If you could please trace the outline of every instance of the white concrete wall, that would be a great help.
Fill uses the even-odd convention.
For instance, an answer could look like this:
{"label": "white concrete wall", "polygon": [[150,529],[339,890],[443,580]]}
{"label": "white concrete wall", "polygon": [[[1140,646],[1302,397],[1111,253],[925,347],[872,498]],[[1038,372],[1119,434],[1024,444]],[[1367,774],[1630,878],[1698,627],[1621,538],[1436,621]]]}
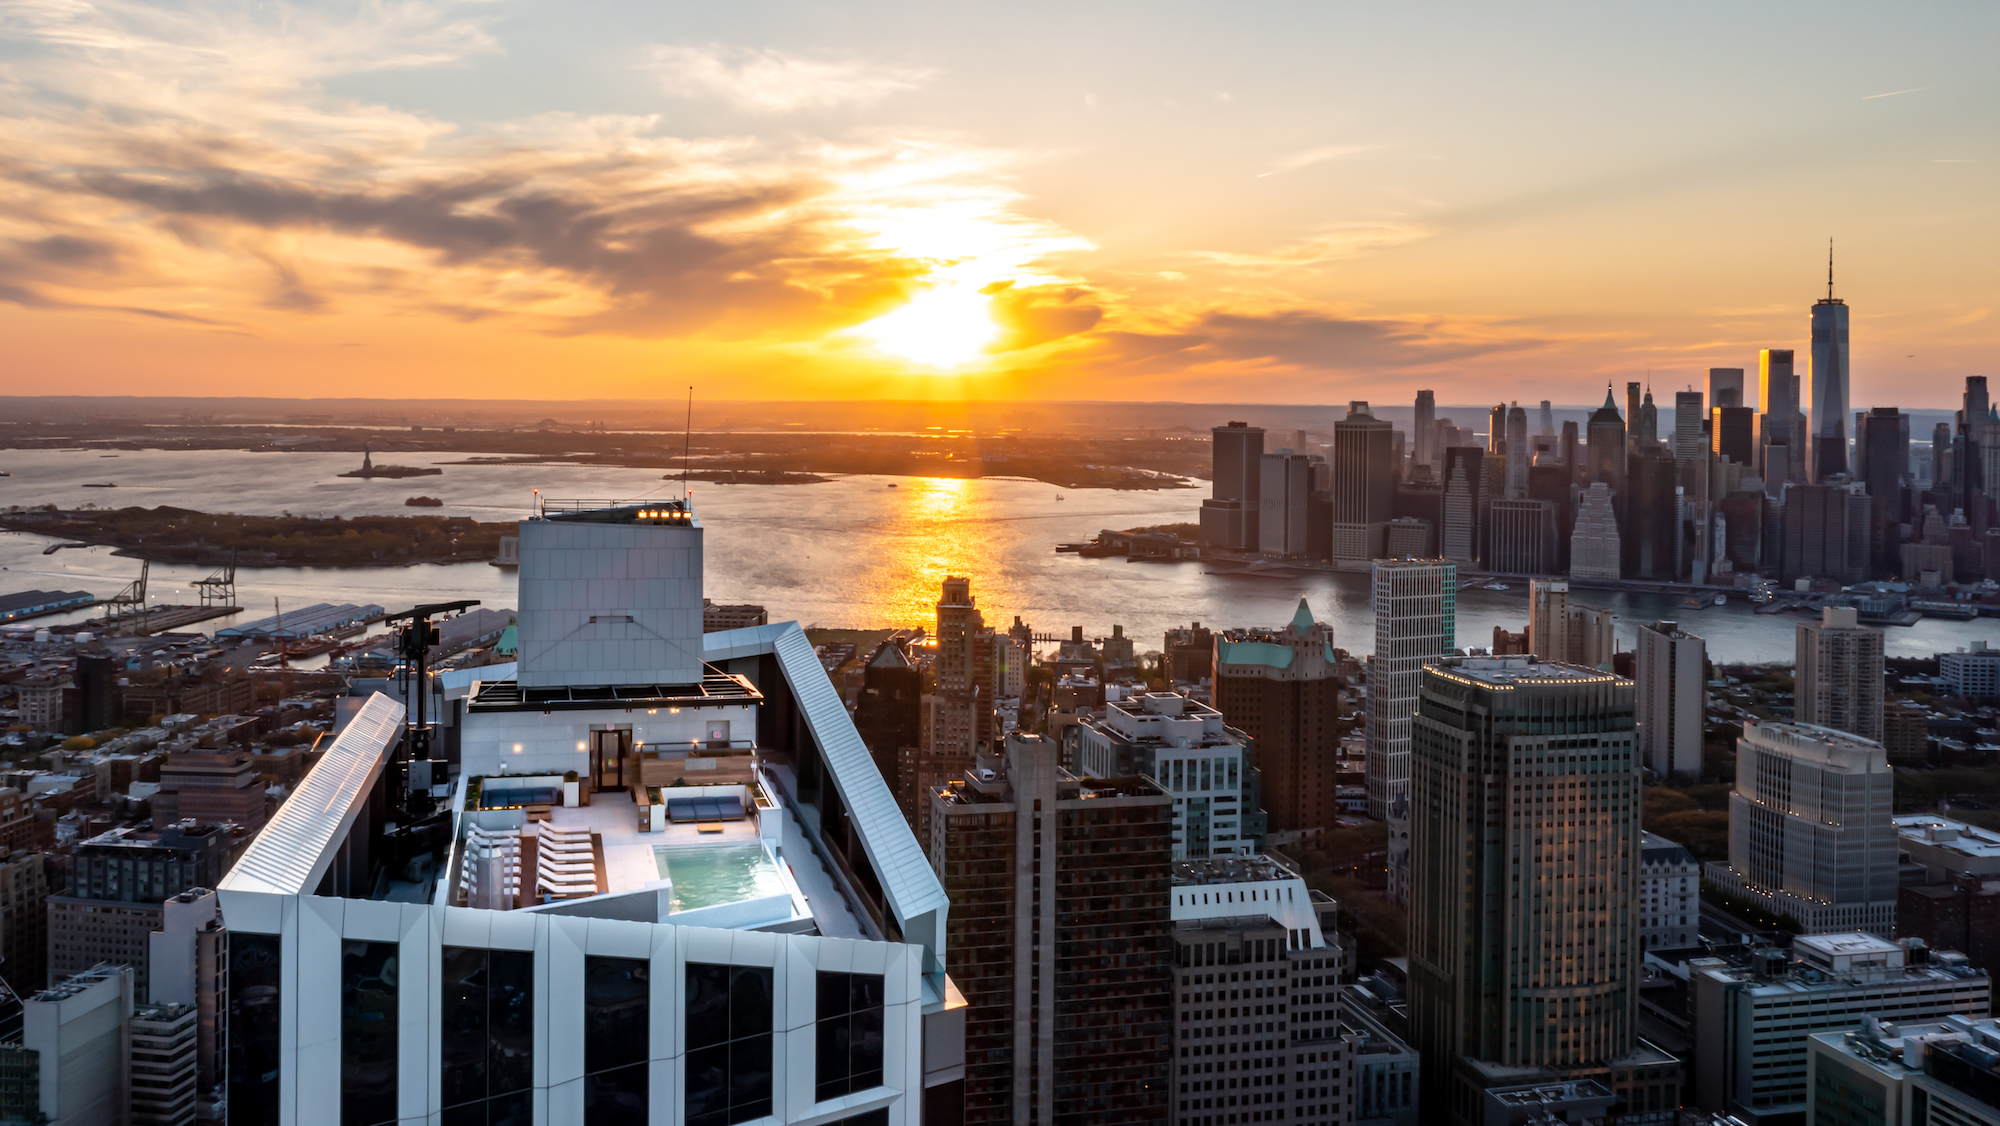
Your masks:
{"label": "white concrete wall", "polygon": [[520,523],[519,613],[519,683],[525,687],[698,683],[702,673],[702,529],[698,526],[607,524],[553,520],[527,520]]}
{"label": "white concrete wall", "polygon": [[1170,918],[1176,922],[1208,918],[1224,918],[1257,914],[1267,915],[1287,930],[1305,930],[1311,934],[1313,949],[1329,945],[1320,929],[1317,910],[1303,879],[1289,878],[1284,880],[1177,885],[1172,888]]}
{"label": "white concrete wall", "polygon": [[[683,1120],[684,992],[687,962],[769,966],[774,969],[774,1119],[784,1123],[822,1121],[887,1106],[891,1126],[916,1126],[921,1100],[921,949],[905,944],[713,929],[530,913],[222,891],[224,918],[233,930],[281,934],[284,990],[280,1126],[337,1126],[339,1120],[341,943],[348,939],[399,942],[400,1121],[414,1126],[433,1121],[442,1108],[439,981],[443,945],[535,951],[535,1122],[552,1126],[581,1126],[583,1098],[583,977],[585,956],[644,958],[651,960],[651,1121],[654,1126],[675,1126]],[[816,970],[885,975],[885,1086],[822,1103],[814,1102]]]}

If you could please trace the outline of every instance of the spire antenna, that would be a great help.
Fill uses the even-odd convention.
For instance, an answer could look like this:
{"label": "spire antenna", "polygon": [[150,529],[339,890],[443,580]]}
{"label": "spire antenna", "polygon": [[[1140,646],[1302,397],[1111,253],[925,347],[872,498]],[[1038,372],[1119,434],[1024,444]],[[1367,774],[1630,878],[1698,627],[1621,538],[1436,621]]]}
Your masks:
{"label": "spire antenna", "polygon": [[1834,251],[1833,238],[1829,236],[1828,288],[1827,298],[1830,303],[1834,298]]}

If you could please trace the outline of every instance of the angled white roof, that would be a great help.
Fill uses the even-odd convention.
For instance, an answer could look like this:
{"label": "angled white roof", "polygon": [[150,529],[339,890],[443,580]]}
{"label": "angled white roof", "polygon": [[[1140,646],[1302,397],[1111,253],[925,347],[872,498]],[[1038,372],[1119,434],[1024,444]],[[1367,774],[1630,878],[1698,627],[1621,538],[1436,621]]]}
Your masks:
{"label": "angled white roof", "polygon": [[220,883],[219,890],[279,894],[313,894],[354,823],[403,728],[407,709],[390,697],[378,692],[370,697]]}
{"label": "angled white roof", "polygon": [[766,654],[774,655],[822,752],[826,764],[892,908],[903,922],[948,905],[948,898],[887,785],[803,629],[794,621],[705,634],[704,659],[710,663]]}

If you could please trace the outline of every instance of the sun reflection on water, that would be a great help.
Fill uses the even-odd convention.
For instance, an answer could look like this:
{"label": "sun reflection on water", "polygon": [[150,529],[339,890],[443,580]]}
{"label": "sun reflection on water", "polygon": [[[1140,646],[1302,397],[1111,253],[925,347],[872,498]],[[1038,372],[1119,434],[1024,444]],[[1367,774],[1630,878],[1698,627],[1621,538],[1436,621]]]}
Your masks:
{"label": "sun reflection on water", "polygon": [[879,587],[861,600],[887,611],[884,615],[896,626],[935,629],[936,607],[943,579],[949,575],[972,576],[974,598],[984,607],[1007,604],[991,552],[991,529],[985,526],[977,500],[976,482],[955,478],[905,478],[900,482],[905,493],[902,525],[886,545],[891,555],[876,575]]}

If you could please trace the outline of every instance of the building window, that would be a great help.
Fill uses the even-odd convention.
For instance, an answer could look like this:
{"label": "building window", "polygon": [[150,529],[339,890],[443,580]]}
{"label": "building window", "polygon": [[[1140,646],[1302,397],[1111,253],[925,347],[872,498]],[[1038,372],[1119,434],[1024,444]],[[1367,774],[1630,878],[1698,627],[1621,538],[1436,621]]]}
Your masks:
{"label": "building window", "polygon": [[816,1042],[816,1101],[823,1101],[881,1085],[883,1069],[884,977],[877,975],[818,972],[817,977]]}
{"label": "building window", "polygon": [[232,1126],[247,1126],[279,1120],[281,946],[279,936],[232,931],[228,933],[228,1120]]}
{"label": "building window", "polygon": [[590,956],[585,958],[584,1007],[585,1123],[589,1126],[644,1126],[648,1121],[650,1022],[650,963],[644,959]]}
{"label": "building window", "polygon": [[352,941],[343,943],[341,994],[341,1126],[373,1126],[396,1123],[398,1116],[398,1042],[397,943]]}
{"label": "building window", "polygon": [[727,1126],[772,1114],[774,971],[769,967],[687,964],[686,999],[685,1126]]}
{"label": "building window", "polygon": [[532,1126],[533,1007],[532,978],[535,958],[532,952],[446,946],[441,951],[441,1071],[443,1088],[441,1126]]}

